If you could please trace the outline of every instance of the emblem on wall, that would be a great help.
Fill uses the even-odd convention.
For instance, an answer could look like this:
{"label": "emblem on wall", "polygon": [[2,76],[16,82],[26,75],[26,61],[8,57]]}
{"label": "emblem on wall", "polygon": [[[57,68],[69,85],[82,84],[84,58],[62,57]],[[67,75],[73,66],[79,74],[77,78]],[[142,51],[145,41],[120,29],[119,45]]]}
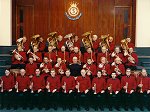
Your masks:
{"label": "emblem on wall", "polygon": [[73,1],[70,5],[70,6],[67,10],[67,12],[65,12],[65,16],[66,15],[68,19],[72,20],[76,20],[80,18],[82,14],[79,9],[78,7],[78,3],[74,2]]}

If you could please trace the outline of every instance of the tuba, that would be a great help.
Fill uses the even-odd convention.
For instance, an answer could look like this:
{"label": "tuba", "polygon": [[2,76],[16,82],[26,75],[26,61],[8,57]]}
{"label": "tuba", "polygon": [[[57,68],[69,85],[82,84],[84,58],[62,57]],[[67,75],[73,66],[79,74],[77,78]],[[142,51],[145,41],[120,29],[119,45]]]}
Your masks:
{"label": "tuba", "polygon": [[91,35],[92,31],[91,32],[87,32],[82,35],[83,36],[82,41],[83,44],[85,48],[86,49],[90,47],[91,49],[93,46]]}
{"label": "tuba", "polygon": [[101,39],[102,41],[100,45],[101,47],[105,46],[108,50],[110,46],[109,44],[109,40],[108,42],[109,38],[109,34],[105,35],[101,35]]}
{"label": "tuba", "polygon": [[48,36],[47,41],[49,45],[50,46],[57,47],[58,44],[57,39],[57,32],[52,32],[48,34],[49,38]]}
{"label": "tuba", "polygon": [[63,38],[67,38],[68,39],[65,44],[66,44],[67,47],[69,51],[72,51],[74,46],[73,43],[74,45],[74,41],[71,39],[75,37],[76,36],[72,33],[69,34],[68,34]]}
{"label": "tuba", "polygon": [[40,35],[38,34],[31,37],[31,45],[32,49],[33,49],[35,45],[38,49],[39,45],[40,41],[39,42],[40,38]]}
{"label": "tuba", "polygon": [[123,50],[128,50],[129,49],[127,40],[126,39],[122,39],[121,42],[121,46]]}

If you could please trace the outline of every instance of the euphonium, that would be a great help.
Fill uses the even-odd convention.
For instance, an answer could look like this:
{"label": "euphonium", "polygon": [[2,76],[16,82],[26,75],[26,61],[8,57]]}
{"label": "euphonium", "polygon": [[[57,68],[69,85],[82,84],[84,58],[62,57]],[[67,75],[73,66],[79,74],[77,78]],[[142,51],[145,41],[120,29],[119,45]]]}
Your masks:
{"label": "euphonium", "polygon": [[102,41],[100,45],[101,45],[101,47],[105,46],[108,50],[110,46],[109,43],[108,38],[109,40],[109,34],[107,35],[101,35],[101,39]]}
{"label": "euphonium", "polygon": [[35,45],[38,49],[39,45],[40,41],[39,42],[40,38],[40,35],[38,34],[31,37],[31,45],[32,49],[33,49]]}
{"label": "euphonium", "polygon": [[72,37],[73,38],[76,36],[72,33],[68,34],[63,38],[67,38],[68,39],[65,44],[66,44],[66,45],[68,48],[68,50],[72,51],[74,46],[73,47],[74,41],[72,41]]}
{"label": "euphonium", "polygon": [[16,43],[19,48],[20,46],[23,50],[24,47],[23,44],[23,38],[18,38],[20,39],[17,39]]}
{"label": "euphonium", "polygon": [[128,50],[129,49],[127,40],[126,39],[122,39],[124,40],[121,40],[121,46],[123,50]]}
{"label": "euphonium", "polygon": [[48,34],[49,38],[48,36],[47,41],[50,47],[51,46],[57,47],[58,44],[57,39],[57,32],[52,32]]}
{"label": "euphonium", "polygon": [[92,31],[91,32],[87,32],[82,35],[83,36],[82,41],[83,44],[86,49],[90,47],[91,49],[93,46],[91,35]]}

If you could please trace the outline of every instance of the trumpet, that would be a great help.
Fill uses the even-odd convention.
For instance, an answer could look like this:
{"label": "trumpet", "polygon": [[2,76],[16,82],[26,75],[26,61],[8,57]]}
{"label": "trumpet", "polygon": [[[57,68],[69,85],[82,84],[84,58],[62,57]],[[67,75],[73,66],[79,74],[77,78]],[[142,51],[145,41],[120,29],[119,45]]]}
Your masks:
{"label": "trumpet", "polygon": [[96,83],[94,83],[94,94],[97,94],[96,89]]}
{"label": "trumpet", "polygon": [[50,84],[51,83],[47,82],[47,86],[45,87],[49,90],[47,91],[50,92]]}
{"label": "trumpet", "polygon": [[40,60],[40,59],[35,53],[31,52],[30,48],[27,52],[28,55],[29,53],[32,54],[33,58],[36,59]]}
{"label": "trumpet", "polygon": [[[42,71],[44,71],[45,73],[48,73],[49,72],[49,70],[48,68],[47,65],[44,67],[44,63],[41,63],[40,68],[43,68],[43,70]],[[43,67],[44,67],[44,68]]]}
{"label": "trumpet", "polygon": [[80,84],[77,80],[78,89],[77,87],[78,91],[79,94],[80,90],[80,88],[79,90],[80,86]]}
{"label": "trumpet", "polygon": [[35,92],[33,90],[33,83],[32,81],[30,85],[31,93]]}
{"label": "trumpet", "polygon": [[127,93],[128,89],[127,91],[128,87],[128,82],[126,82],[126,88],[125,93]]}
{"label": "trumpet", "polygon": [[22,56],[18,53],[16,49],[15,49],[11,52],[14,53],[18,56],[18,59],[23,59],[23,56]]}
{"label": "trumpet", "polygon": [[16,80],[16,86],[15,84],[16,92],[19,92],[18,87],[18,82]]}
{"label": "trumpet", "polygon": [[[142,87],[141,86],[140,93],[143,93]],[[141,84],[143,84],[142,77],[140,83]]]}
{"label": "trumpet", "polygon": [[110,86],[110,91],[109,89],[111,95],[113,91],[112,90],[112,84],[110,84],[109,88]]}
{"label": "trumpet", "polygon": [[64,82],[64,93],[68,92],[66,90],[66,82]]}

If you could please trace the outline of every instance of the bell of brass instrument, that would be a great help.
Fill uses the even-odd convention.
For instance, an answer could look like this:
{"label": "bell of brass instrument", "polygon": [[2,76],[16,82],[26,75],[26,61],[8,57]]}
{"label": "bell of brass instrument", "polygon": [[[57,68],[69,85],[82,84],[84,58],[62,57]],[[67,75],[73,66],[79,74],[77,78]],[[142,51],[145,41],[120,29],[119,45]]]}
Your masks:
{"label": "bell of brass instrument", "polygon": [[20,46],[23,50],[24,47],[23,44],[23,38],[18,38],[20,39],[17,39],[16,43],[19,48]]}
{"label": "bell of brass instrument", "polygon": [[93,46],[91,35],[92,31],[91,32],[87,32],[82,35],[83,36],[82,40],[83,46],[84,44],[85,49],[90,48],[94,47]]}
{"label": "bell of brass instrument", "polygon": [[123,50],[128,50],[129,49],[127,40],[126,39],[122,39],[121,42],[121,46]]}
{"label": "bell of brass instrument", "polygon": [[68,34],[63,38],[67,38],[68,39],[65,44],[66,44],[67,48],[71,51],[72,51],[74,46],[73,47],[74,41],[72,41],[72,37],[73,38],[76,36],[72,33],[69,34]]}
{"label": "bell of brass instrument", "polygon": [[33,49],[35,45],[38,49],[39,45],[40,41],[39,42],[40,38],[40,35],[38,33],[37,35],[33,35],[31,38],[31,45],[32,49]]}
{"label": "bell of brass instrument", "polygon": [[105,46],[108,50],[110,46],[109,44],[109,40],[108,42],[109,38],[109,34],[105,35],[101,35],[101,39],[102,41],[100,45],[101,45],[101,47]]}
{"label": "bell of brass instrument", "polygon": [[52,32],[48,34],[47,43],[48,41],[49,46],[52,46],[57,47],[58,44],[57,39],[57,32]]}

